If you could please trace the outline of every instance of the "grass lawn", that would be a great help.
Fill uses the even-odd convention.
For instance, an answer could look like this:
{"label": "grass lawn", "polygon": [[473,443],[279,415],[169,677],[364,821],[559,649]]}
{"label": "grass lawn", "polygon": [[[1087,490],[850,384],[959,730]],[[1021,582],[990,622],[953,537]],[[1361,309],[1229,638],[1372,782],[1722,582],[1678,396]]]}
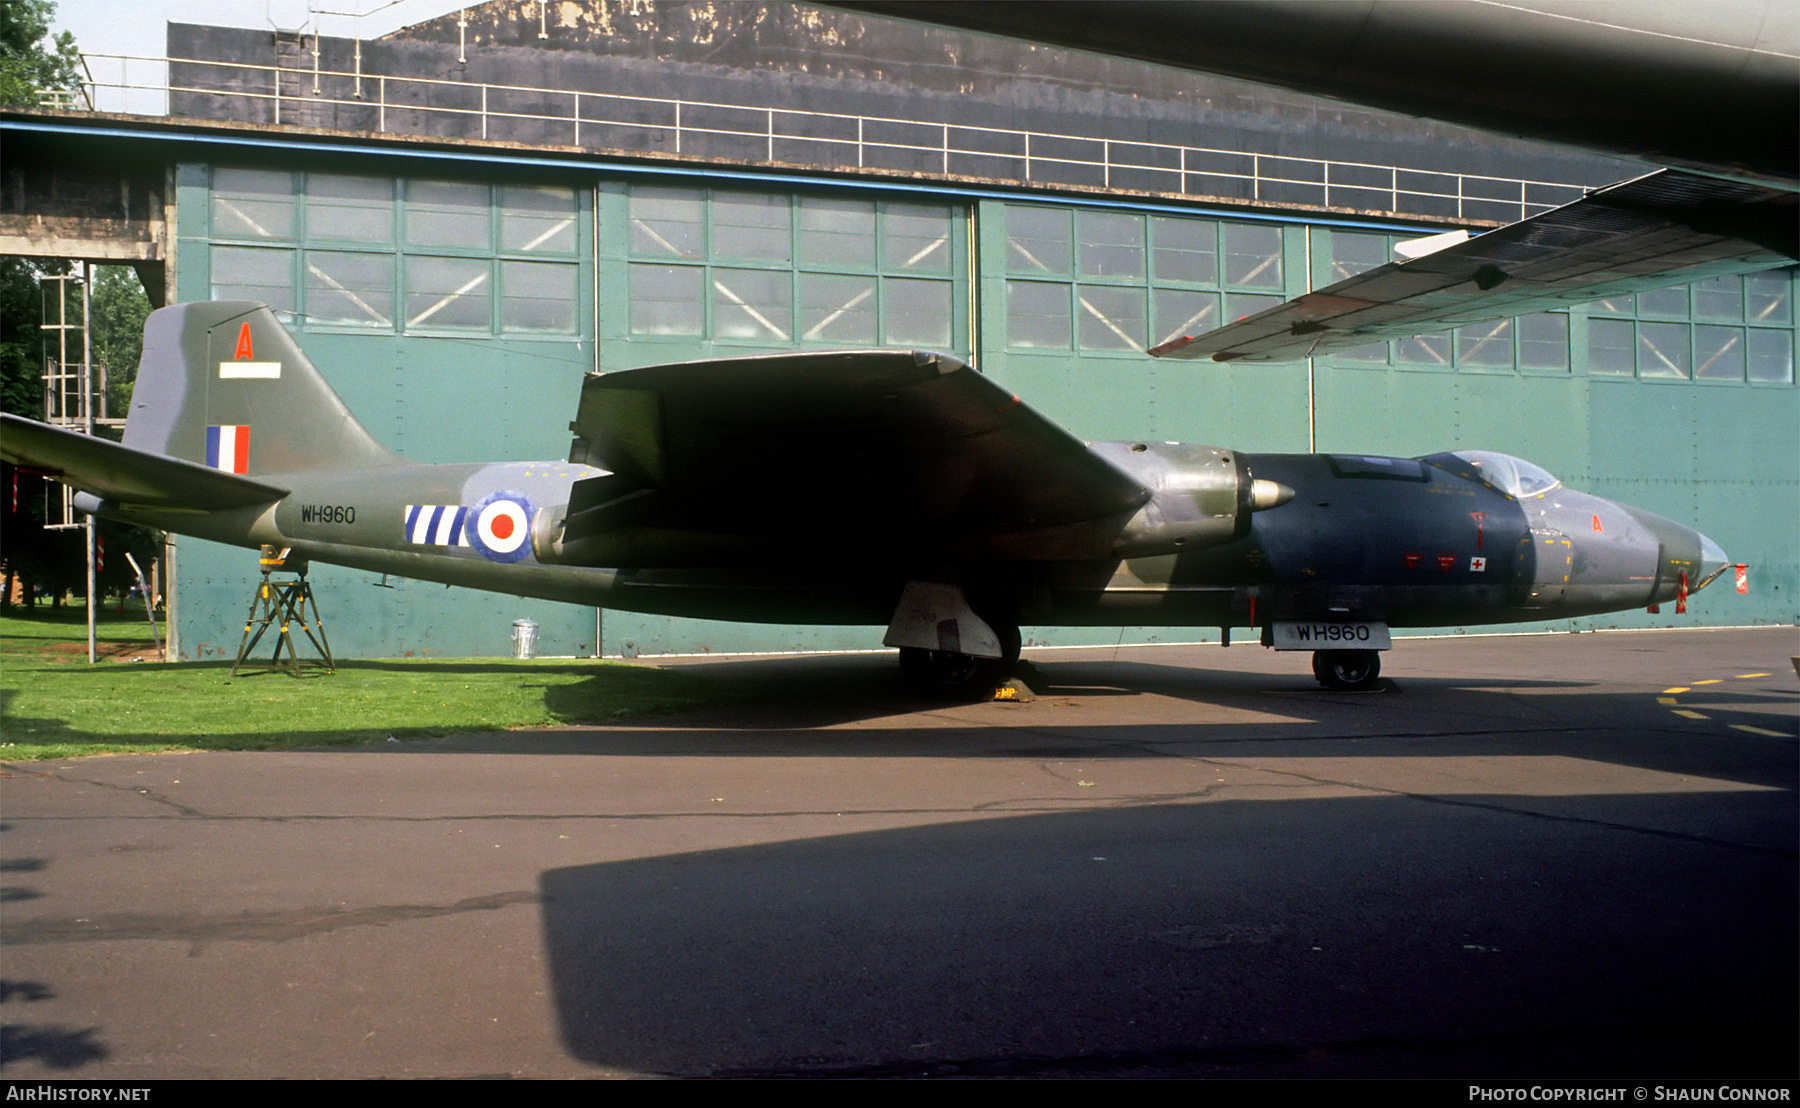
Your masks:
{"label": "grass lawn", "polygon": [[[245,672],[231,679],[227,662],[171,663],[129,660],[151,650],[151,635],[140,606],[134,613],[104,612],[97,626],[102,662],[87,664],[85,614],[80,606],[54,611],[41,605],[33,615],[18,608],[0,621],[0,761],[162,750],[235,750],[322,746],[569,723],[597,722],[706,704],[734,694],[729,688],[692,674],[603,661],[515,661],[510,659],[340,660],[336,673],[308,667],[298,679],[286,672]],[[266,660],[270,648],[265,642],[257,656]]]}

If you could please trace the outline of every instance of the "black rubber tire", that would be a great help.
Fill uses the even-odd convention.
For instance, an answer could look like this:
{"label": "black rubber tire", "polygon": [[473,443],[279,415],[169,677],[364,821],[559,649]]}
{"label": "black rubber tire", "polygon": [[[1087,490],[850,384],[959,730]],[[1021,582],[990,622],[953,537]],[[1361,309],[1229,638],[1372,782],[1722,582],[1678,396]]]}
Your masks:
{"label": "black rubber tire", "polygon": [[1313,671],[1316,678],[1326,688],[1336,691],[1359,691],[1372,688],[1377,684],[1380,674],[1380,652],[1371,650],[1334,650],[1315,652],[1313,656]]}

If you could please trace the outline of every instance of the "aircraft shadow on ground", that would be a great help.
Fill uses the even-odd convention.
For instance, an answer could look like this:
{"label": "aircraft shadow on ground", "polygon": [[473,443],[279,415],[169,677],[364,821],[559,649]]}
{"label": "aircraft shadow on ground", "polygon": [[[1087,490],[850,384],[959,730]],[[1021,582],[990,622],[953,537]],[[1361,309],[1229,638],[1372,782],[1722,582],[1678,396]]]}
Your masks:
{"label": "aircraft shadow on ground", "polygon": [[[5,1012],[0,1024],[0,1067],[25,1062],[35,1062],[55,1071],[71,1070],[109,1057],[112,1052],[100,1039],[98,1029],[29,1022],[32,1015],[31,1004],[55,998],[55,989],[45,982],[0,976],[0,1008]],[[0,886],[0,904],[39,899],[44,893],[30,885],[18,883],[18,875],[41,873],[49,865],[44,858],[8,857],[0,861],[0,872],[6,884]],[[12,830],[11,824],[0,823],[0,834]]]}
{"label": "aircraft shadow on ground", "polygon": [[[1793,854],[1621,832],[1608,818],[1637,816],[1609,798],[1584,797],[1584,821],[1529,820],[1480,802],[1420,821],[1416,803],[1395,798],[1166,804],[996,818],[559,869],[541,877],[549,980],[566,1049],[592,1064],[671,1075],[1620,1076],[1786,1076],[1795,1072],[1796,949]],[[1673,793],[1656,799],[1672,807],[1699,802]]]}

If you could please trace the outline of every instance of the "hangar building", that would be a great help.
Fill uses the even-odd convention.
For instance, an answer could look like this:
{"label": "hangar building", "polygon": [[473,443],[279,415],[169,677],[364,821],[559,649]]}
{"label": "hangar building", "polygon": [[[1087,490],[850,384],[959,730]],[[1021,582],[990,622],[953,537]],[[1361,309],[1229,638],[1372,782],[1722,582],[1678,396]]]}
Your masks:
{"label": "hangar building", "polygon": [[[796,4],[492,0],[376,39],[173,24],[151,80],[141,59],[89,57],[97,94],[154,85],[154,109],[6,112],[0,250],[133,262],[167,301],[250,298],[270,303],[359,418],[402,455],[433,462],[565,457],[582,374],[673,361],[781,350],[896,346],[950,351],[1082,438],[1182,440],[1250,450],[1418,454],[1471,446],[1530,457],[1569,483],[1694,525],[1751,568],[1748,595],[1715,585],[1685,615],[1634,613],[1578,621],[1575,627],[1800,623],[1800,395],[1794,387],[1796,268],[1726,278],[1297,363],[1223,366],[1151,360],[1143,350],[1172,335],[1237,317],[1388,260],[1394,242],[1455,227],[1483,229],[1552,207],[1645,167],[1185,72]],[[880,628],[750,626],[571,608],[320,566],[312,576],[334,650],[348,656],[504,654],[513,619],[537,620],[542,654],[611,655],[875,647]],[[180,657],[233,656],[256,569],[254,553],[182,538],[175,547]],[[1205,640],[1217,629],[1126,629],[1126,641]],[[1026,628],[1027,644],[1094,642],[1095,630]],[[819,505],[821,561],[859,557],[831,543],[831,504]]]}

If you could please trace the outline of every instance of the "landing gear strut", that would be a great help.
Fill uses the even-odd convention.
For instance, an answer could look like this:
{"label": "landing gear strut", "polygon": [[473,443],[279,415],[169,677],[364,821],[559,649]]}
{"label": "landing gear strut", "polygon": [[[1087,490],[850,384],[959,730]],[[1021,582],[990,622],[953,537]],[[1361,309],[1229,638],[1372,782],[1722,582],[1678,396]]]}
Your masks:
{"label": "landing gear strut", "polygon": [[980,691],[983,684],[998,681],[1011,672],[1019,660],[1022,647],[1022,633],[1016,625],[1000,624],[991,626],[999,640],[1001,657],[993,659],[955,652],[909,647],[899,648],[901,672],[917,691],[930,695],[969,693]]}
{"label": "landing gear strut", "polygon": [[1325,688],[1340,691],[1356,691],[1369,689],[1376,685],[1380,672],[1380,652],[1373,650],[1329,650],[1313,652],[1313,674]]}

